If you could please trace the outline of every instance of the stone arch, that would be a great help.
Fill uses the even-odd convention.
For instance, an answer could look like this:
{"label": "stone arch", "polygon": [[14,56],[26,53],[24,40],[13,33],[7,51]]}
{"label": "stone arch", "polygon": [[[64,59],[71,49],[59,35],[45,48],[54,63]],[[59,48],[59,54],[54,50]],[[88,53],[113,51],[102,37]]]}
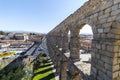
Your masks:
{"label": "stone arch", "polygon": [[[82,29],[82,27],[84,27],[87,24],[86,22],[83,23],[83,22],[79,23],[76,26],[75,25],[71,32],[70,48],[71,48],[71,53],[70,54],[71,59],[77,59],[75,61],[80,60],[80,54],[79,54],[79,50],[80,50],[80,41],[79,41],[80,36],[79,37],[80,29]],[[93,32],[93,28],[91,28]],[[89,24],[88,24],[89,25]],[[91,25],[90,26],[91,26]],[[73,61],[74,61],[74,60]]]}
{"label": "stone arch", "polygon": [[[120,46],[119,48],[120,42],[120,17],[119,13],[120,8],[119,7],[120,1],[118,0],[90,0],[83,6],[74,13],[68,17],[59,25],[52,31],[50,33],[54,34],[54,32],[54,31],[58,31],[57,32],[61,29],[65,29],[63,30],[63,34],[66,30],[66,25],[68,29],[69,27],[71,32],[70,43],[70,51],[71,55],[69,60],[67,61],[72,63],[74,63],[70,61],[71,59],[74,60],[78,59],[79,61],[79,56],[78,51],[79,45],[77,48],[77,35],[79,33],[79,29],[81,29],[83,25],[84,25],[87,23],[92,26],[93,34],[94,34],[94,38],[92,42],[92,46],[93,52],[91,62],[91,75],[92,79],[90,80],[119,80],[120,76]],[[53,38],[49,38],[51,39],[50,42],[54,43],[54,36]],[[69,70],[72,70],[71,68],[76,68],[71,65]],[[51,54],[53,53],[52,50],[54,49],[51,49]],[[68,71],[72,74],[73,73],[72,71]],[[76,75],[76,74],[72,76],[75,77]],[[78,79],[73,79],[76,80],[80,80]],[[76,41],[76,42],[74,44],[74,41]],[[65,62],[63,59],[63,63]],[[55,33],[55,34],[59,34],[57,33]],[[58,59],[57,56],[56,59]],[[58,39],[57,41],[59,42]],[[70,80],[71,76],[69,79]],[[64,80],[63,78],[62,80]],[[115,21],[116,20],[118,21]],[[74,69],[73,70],[74,71]]]}
{"label": "stone arch", "polygon": [[80,45],[80,50],[84,51],[83,50],[85,51],[82,53],[91,53],[91,49],[92,51],[91,47],[93,36],[93,32],[92,27],[88,24],[87,24],[83,25],[83,26],[79,31],[79,35],[80,39],[79,37]]}
{"label": "stone arch", "polygon": [[74,29],[74,32],[76,32],[76,34],[79,34],[80,30],[86,23],[82,23],[84,22],[80,23],[81,24],[78,23]]}

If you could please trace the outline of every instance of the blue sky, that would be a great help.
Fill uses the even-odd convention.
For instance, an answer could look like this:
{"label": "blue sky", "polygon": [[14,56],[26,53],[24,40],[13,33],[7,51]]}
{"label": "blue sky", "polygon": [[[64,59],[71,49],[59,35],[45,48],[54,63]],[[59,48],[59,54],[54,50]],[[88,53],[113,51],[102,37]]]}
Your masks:
{"label": "blue sky", "polygon": [[51,30],[57,25],[61,22],[67,17],[75,11],[81,6],[82,6],[84,2],[89,1],[87,0],[0,0],[0,30],[11,31],[30,31],[34,32],[47,33]]}

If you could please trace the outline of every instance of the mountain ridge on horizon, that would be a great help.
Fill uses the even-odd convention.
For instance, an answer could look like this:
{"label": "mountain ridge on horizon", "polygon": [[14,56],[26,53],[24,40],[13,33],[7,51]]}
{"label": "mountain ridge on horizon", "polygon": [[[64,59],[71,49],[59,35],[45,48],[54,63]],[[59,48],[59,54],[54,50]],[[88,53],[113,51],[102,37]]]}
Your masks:
{"label": "mountain ridge on horizon", "polygon": [[7,32],[18,33],[33,33],[40,34],[44,34],[46,33],[42,33],[31,31],[21,31],[23,30],[17,31],[18,30],[12,31],[0,30],[1,31]]}

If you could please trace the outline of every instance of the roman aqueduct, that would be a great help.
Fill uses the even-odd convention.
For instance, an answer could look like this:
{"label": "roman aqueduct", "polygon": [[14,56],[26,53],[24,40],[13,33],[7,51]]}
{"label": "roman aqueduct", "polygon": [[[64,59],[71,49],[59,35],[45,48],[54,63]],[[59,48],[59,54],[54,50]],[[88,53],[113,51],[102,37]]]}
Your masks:
{"label": "roman aqueduct", "polygon": [[[62,22],[58,25],[51,31],[47,34],[46,38],[47,42],[48,51],[52,60],[54,64],[58,75],[59,75],[60,79],[61,80],[120,80],[120,0],[90,0],[87,2],[80,8],[75,12],[69,16]],[[91,66],[89,75],[84,73],[81,69],[78,68],[77,63],[80,59],[79,49],[80,47],[79,38],[79,34],[80,30],[85,24],[89,24],[92,28],[93,33],[92,48]],[[70,42],[68,43],[68,33],[70,30]],[[69,44],[70,44],[69,48],[68,45]]]}

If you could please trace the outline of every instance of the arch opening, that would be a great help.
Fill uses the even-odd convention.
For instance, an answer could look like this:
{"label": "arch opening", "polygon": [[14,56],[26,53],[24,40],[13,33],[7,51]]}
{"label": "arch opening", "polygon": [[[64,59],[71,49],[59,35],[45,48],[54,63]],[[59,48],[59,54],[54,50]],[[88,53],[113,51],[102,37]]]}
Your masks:
{"label": "arch opening", "polygon": [[78,41],[77,47],[78,46],[77,48],[79,48],[80,61],[75,62],[75,65],[82,71],[83,71],[84,74],[90,75],[91,65],[91,59],[92,49],[91,45],[92,45],[93,34],[92,27],[88,24],[84,24],[79,26],[76,28],[76,34],[75,32],[76,36],[78,36],[77,40],[75,41]]}
{"label": "arch opening", "polygon": [[68,44],[70,41],[70,29],[68,32]]}
{"label": "arch opening", "polygon": [[80,45],[80,53],[89,53],[87,54],[91,53],[91,47],[92,43],[93,35],[92,29],[90,25],[87,24],[83,26],[79,31],[79,35],[80,39],[79,37]]}
{"label": "arch opening", "polygon": [[68,33],[68,37],[67,35],[68,39],[68,51],[67,52],[71,51],[70,50],[70,39],[71,33],[69,29]]}
{"label": "arch opening", "polygon": [[70,55],[70,37],[71,33],[69,29],[67,27],[63,32],[63,36],[62,43],[63,47],[62,45],[63,52],[69,59]]}

